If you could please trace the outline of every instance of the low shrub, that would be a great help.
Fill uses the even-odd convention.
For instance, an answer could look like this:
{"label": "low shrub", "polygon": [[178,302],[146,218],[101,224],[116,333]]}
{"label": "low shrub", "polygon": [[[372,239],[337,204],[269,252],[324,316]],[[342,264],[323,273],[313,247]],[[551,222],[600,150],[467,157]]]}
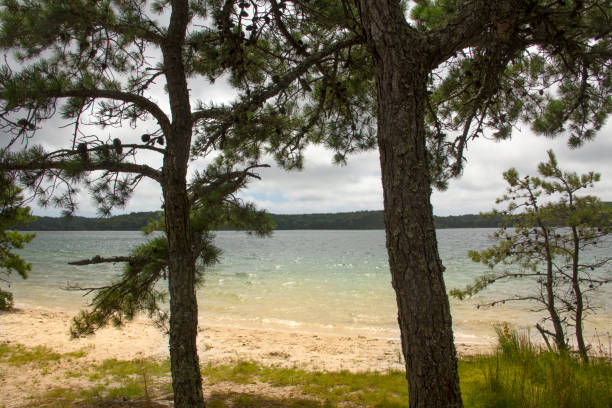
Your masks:
{"label": "low shrub", "polygon": [[14,304],[13,294],[11,292],[5,291],[0,289],[0,310],[5,311],[11,310],[13,308]]}

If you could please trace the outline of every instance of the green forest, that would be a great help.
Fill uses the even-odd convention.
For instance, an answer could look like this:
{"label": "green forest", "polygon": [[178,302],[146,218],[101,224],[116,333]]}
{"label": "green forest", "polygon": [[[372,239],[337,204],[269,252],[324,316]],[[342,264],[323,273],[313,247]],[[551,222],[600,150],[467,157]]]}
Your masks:
{"label": "green forest", "polygon": [[[132,213],[106,217],[82,217],[78,216],[62,217],[55,217],[39,216],[28,224],[20,226],[20,231],[132,231],[141,229],[157,217],[161,216],[161,212],[132,212]],[[376,211],[364,211],[333,213],[299,214],[269,214],[275,225],[275,230],[355,230],[384,229],[383,210]],[[437,229],[464,228],[496,228],[502,226],[502,220],[500,216],[496,216],[476,214],[467,214],[463,215],[443,216],[434,216],[434,222]],[[605,208],[612,209],[612,202],[603,202]]]}
{"label": "green forest", "polygon": [[[309,214],[270,214],[277,230],[332,230],[353,229],[357,230],[374,229],[384,229],[383,211],[358,211],[356,212]],[[150,221],[160,215],[156,212],[134,212],[129,214],[107,217],[93,218],[76,216],[66,217],[50,217],[42,216],[19,228],[24,231],[71,231],[78,230],[103,231],[125,231],[140,230]],[[454,216],[434,217],[436,228],[494,228],[501,225],[501,218],[472,214]]]}

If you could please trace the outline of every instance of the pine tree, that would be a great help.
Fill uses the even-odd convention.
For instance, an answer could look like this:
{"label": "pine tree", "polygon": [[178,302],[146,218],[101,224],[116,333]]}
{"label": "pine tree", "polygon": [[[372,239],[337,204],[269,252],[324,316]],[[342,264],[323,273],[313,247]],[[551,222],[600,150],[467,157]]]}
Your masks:
{"label": "pine tree", "polygon": [[597,197],[580,195],[581,190],[593,187],[600,178],[598,173],[591,172],[579,176],[575,173],[560,170],[554,152],[548,151],[549,162],[539,164],[538,171],[541,177],[520,176],[514,168],[504,172],[504,178],[508,184],[507,193],[498,199],[497,203],[507,203],[507,208],[489,214],[502,216],[506,225],[494,233],[497,244],[483,251],[470,251],[469,255],[474,262],[480,262],[497,271],[480,277],[471,285],[462,290],[452,290],[451,294],[461,299],[475,294],[502,280],[525,279],[533,281],[535,288],[531,293],[524,292],[490,302],[484,306],[493,306],[508,302],[530,302],[541,306],[549,315],[542,320],[551,322],[553,331],[537,322],[536,327],[550,348],[549,336],[553,338],[557,351],[564,352],[569,349],[569,339],[568,328],[573,327],[579,352],[584,362],[588,362],[588,348],[584,340],[583,323],[585,312],[595,310],[587,295],[612,280],[598,270],[607,267],[612,260],[610,256],[585,256],[585,251],[595,247],[604,248],[602,243],[612,230],[610,215]]}
{"label": "pine tree", "polygon": [[[21,256],[13,252],[14,249],[21,249],[35,237],[35,234],[22,234],[13,229],[27,223],[33,219],[30,208],[24,205],[22,200],[21,191],[15,184],[12,179],[11,174],[2,172],[0,178],[0,272],[8,277],[13,272],[15,272],[24,279],[28,278],[28,273],[31,269],[31,265],[24,260]],[[11,292],[0,290],[0,310],[10,310],[13,306],[13,296]],[[8,283],[7,279],[0,278],[0,281]]]}
{"label": "pine tree", "polygon": [[[299,120],[297,127],[287,126],[279,132],[292,134],[299,143],[323,143],[336,150],[336,161],[343,162],[351,151],[369,148],[377,143],[380,153],[387,239],[392,282],[396,292],[411,407],[461,406],[450,312],[435,235],[430,197],[432,187],[444,188],[450,178],[461,174],[466,146],[481,137],[509,140],[515,127],[522,121],[530,122],[535,132],[549,136],[565,133],[574,148],[594,137],[611,111],[609,63],[611,55],[609,6],[606,1],[567,1],[509,0],[490,2],[475,0],[402,1],[388,0],[249,1],[236,3],[230,0],[216,2],[215,20],[220,27],[244,25],[248,38],[266,35],[270,58],[283,67],[312,59],[321,42],[333,40],[339,45],[351,40],[350,48],[338,51],[340,62],[316,64],[302,73],[296,85],[278,101],[287,101],[281,112]],[[234,84],[247,92],[254,81],[248,76],[239,76]],[[374,114],[375,121],[362,119]]]}
{"label": "pine tree", "polygon": [[[199,256],[207,263],[215,259],[209,233],[224,212],[236,221],[251,209],[239,206],[227,214],[227,204],[236,190],[226,189],[228,183],[239,189],[253,175],[265,153],[273,154],[286,167],[299,167],[306,138],[323,140],[333,133],[336,145],[352,145],[350,137],[372,129],[354,124],[373,120],[348,103],[332,108],[331,126],[315,129],[321,108],[296,118],[287,114],[300,107],[288,100],[294,94],[312,89],[306,73],[315,68],[321,78],[332,80],[343,52],[356,42],[352,33],[324,33],[325,29],[310,25],[321,39],[307,56],[289,64],[287,54],[271,55],[277,24],[270,9],[247,29],[247,2],[140,0],[43,0],[31,1],[3,0],[0,12],[0,46],[12,55],[0,69],[0,124],[7,138],[0,169],[20,172],[20,182],[39,197],[41,205],[55,205],[73,214],[79,186],[84,184],[98,203],[102,215],[125,205],[143,178],[155,181],[162,186],[166,242],[153,241],[124,259],[127,264],[123,278],[114,284],[119,291],[97,287],[92,309],[75,322],[74,333],[87,332],[109,322],[119,323],[139,310],[154,311],[160,296],[152,290],[152,282],[167,272],[170,309],[169,324],[171,365],[175,407],[203,407],[202,385],[196,346],[197,324],[196,285],[199,279],[195,264]],[[207,105],[191,99],[190,85],[227,76],[232,85],[246,85],[232,103]],[[50,120],[64,120],[66,136],[65,148],[50,151],[33,143],[54,125]],[[189,159],[209,158],[221,154],[202,178],[187,183]],[[117,302],[121,289],[135,295],[125,303]],[[115,128],[132,129],[126,136],[114,136]],[[211,210],[201,202],[217,203]],[[264,228],[261,218],[253,227]],[[323,98],[327,107],[333,101]],[[347,151],[364,145],[360,142]]]}
{"label": "pine tree", "polygon": [[508,140],[519,121],[529,121],[536,132],[550,136],[566,134],[572,147],[594,137],[612,110],[610,94],[610,7],[607,1],[568,1],[506,0],[491,2],[475,0],[415,1],[408,13],[408,2],[393,0],[355,0],[362,28],[374,65],[377,90],[377,137],[381,163],[388,251],[393,284],[396,291],[411,407],[462,407],[449,308],[436,241],[430,198],[432,186],[444,187],[448,179],[461,173],[466,145],[482,136]]}

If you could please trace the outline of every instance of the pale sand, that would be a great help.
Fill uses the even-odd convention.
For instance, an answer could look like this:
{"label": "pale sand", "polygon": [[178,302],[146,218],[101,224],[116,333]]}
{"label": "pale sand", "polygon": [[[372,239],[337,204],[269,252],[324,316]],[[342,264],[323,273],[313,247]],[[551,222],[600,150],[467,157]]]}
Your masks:
{"label": "pale sand", "polygon": [[[253,360],[267,365],[296,366],[312,370],[385,371],[391,369],[403,369],[399,340],[366,337],[307,333],[265,329],[242,328],[226,326],[200,326],[197,340],[201,362],[215,364],[240,360]],[[78,339],[70,339],[68,331],[73,313],[39,309],[18,309],[11,312],[0,312],[0,341],[23,345],[29,348],[41,345],[62,353],[84,350],[87,356],[78,360],[78,364],[87,364],[111,358],[122,360],[138,358],[149,358],[164,359],[168,357],[168,343],[167,336],[145,319],[140,319],[120,329],[106,328],[89,337]],[[27,373],[1,368],[12,372],[0,373],[0,407],[20,406],[19,401],[25,396],[59,386],[72,387],[79,385],[58,383],[51,375],[33,381]],[[469,355],[485,353],[491,350],[492,345],[459,343],[457,348],[460,355]]]}

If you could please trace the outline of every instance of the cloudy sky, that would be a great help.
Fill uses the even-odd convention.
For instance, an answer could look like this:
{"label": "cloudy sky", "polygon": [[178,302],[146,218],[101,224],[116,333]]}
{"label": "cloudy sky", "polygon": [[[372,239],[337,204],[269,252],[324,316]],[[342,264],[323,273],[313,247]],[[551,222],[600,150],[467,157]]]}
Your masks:
{"label": "cloudy sky", "polygon": [[[565,138],[550,139],[533,135],[526,126],[509,141],[497,142],[481,139],[469,146],[464,174],[459,178],[451,181],[449,189],[443,192],[435,191],[432,197],[435,215],[458,215],[490,210],[496,197],[504,193],[505,185],[501,175],[503,171],[511,167],[517,168],[521,174],[535,174],[537,163],[547,160],[546,151],[553,148],[563,168],[581,173],[593,170],[601,172],[602,180],[592,192],[607,201],[612,201],[612,125],[608,124],[598,135],[595,141],[588,143],[583,148],[572,150],[567,148]],[[304,171],[285,171],[275,166],[258,171],[262,180],[254,180],[240,196],[273,213],[293,214],[300,213],[339,212],[382,209],[383,204],[378,152],[374,151],[351,156],[346,166],[332,165],[332,153],[316,145],[307,150]],[[154,182],[144,181],[126,209],[115,213],[159,210],[162,202],[160,189]],[[96,214],[95,207],[87,195],[82,195],[78,215],[92,216]],[[66,136],[59,136],[66,131],[55,133],[55,137],[48,134],[45,141],[48,147],[59,146]],[[34,206],[35,215],[59,215],[59,210],[52,208],[42,209]],[[193,162],[192,169],[203,168],[205,162]]]}
{"label": "cloudy sky", "polygon": [[[527,124],[515,131],[511,141],[495,142],[482,138],[468,146],[467,159],[464,174],[459,178],[451,181],[447,191],[435,191],[432,198],[435,214],[443,216],[475,213],[491,210],[495,198],[503,194],[506,188],[501,173],[511,167],[517,168],[521,174],[536,174],[537,163],[547,160],[546,151],[553,148],[562,168],[580,173],[593,170],[601,173],[602,179],[591,192],[606,201],[612,201],[612,123],[608,123],[598,134],[595,140],[578,149],[572,150],[567,147],[567,138],[562,136],[552,139],[533,135]],[[378,154],[376,150],[349,157],[347,166],[332,165],[332,153],[319,146],[312,146],[307,150],[304,171],[287,171],[277,168],[271,159],[272,168],[259,170],[261,180],[255,180],[241,193],[241,197],[272,213],[296,214],[301,213],[328,213],[382,209],[383,203]],[[215,84],[210,84],[198,77],[189,84],[193,98],[206,103],[225,103],[235,98],[235,92],[224,80],[217,80]],[[159,210],[162,204],[160,188],[154,181],[144,180],[125,210],[116,210],[113,214]],[[45,124],[35,143],[41,143],[49,150],[65,148],[71,144],[72,137],[70,128],[62,128],[62,123],[55,118]],[[137,141],[142,133],[153,131],[156,127],[143,123],[136,129],[122,128],[94,132],[99,136],[111,138],[119,137],[127,143]],[[84,192],[79,201],[78,216],[96,216],[95,204]],[[152,90],[152,99],[168,112],[163,84],[159,83]],[[33,214],[56,216],[62,212],[55,208],[40,208],[33,204]],[[206,161],[191,162],[191,171],[206,167]],[[160,166],[160,161],[150,160],[151,166]]]}
{"label": "cloudy sky", "polygon": [[[546,150],[553,148],[562,167],[579,173],[594,170],[602,173],[602,180],[592,192],[608,202],[612,200],[612,126],[607,126],[600,134],[596,140],[580,149],[569,150],[566,146],[566,140],[562,138],[553,140],[534,136],[526,129],[521,133],[514,136],[513,140],[499,143],[487,140],[480,140],[470,146],[464,174],[459,178],[451,181],[447,191],[434,191],[433,198],[434,213],[438,215],[458,215],[490,210],[496,198],[504,193],[505,185],[501,173],[511,167],[515,167],[522,174],[536,174],[537,163],[547,160]],[[346,211],[382,209],[383,204],[378,152],[374,151],[350,157],[347,167],[332,166],[330,153],[321,148],[313,148],[309,152],[305,168],[302,172],[287,172],[274,168],[259,172],[263,179],[252,183],[242,196],[275,213],[341,212]]]}

